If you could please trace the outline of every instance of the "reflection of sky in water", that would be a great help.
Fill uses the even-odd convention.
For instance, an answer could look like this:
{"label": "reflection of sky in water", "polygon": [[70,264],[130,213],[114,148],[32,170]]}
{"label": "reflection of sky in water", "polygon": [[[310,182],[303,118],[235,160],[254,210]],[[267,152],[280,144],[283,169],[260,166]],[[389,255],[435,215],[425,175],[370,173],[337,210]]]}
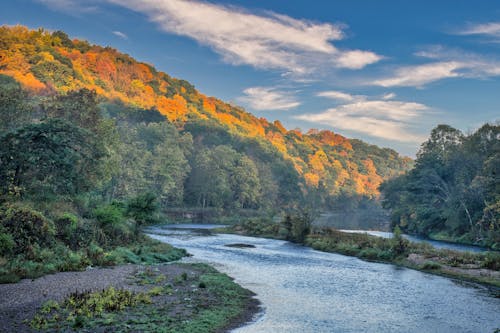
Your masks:
{"label": "reflection of sky in water", "polygon": [[[451,280],[389,265],[365,262],[352,257],[320,252],[281,241],[231,235],[202,235],[186,238],[186,234],[162,230],[163,235],[153,235],[153,237],[187,249],[194,257],[187,259],[208,262],[235,278],[237,282],[256,293],[265,310],[263,316],[254,323],[235,331],[239,333],[254,332],[315,332],[493,332],[495,328],[500,327],[500,300],[489,296],[486,290],[460,286]],[[257,248],[230,248],[223,246],[230,243],[242,243],[253,244]]]}

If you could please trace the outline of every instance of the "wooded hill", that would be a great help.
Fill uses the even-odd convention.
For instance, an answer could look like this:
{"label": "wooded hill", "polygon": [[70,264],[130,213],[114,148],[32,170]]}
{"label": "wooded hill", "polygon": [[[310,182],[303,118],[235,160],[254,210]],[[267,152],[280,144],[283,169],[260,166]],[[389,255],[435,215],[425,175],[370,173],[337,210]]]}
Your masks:
{"label": "wooded hill", "polygon": [[384,197],[383,205],[391,210],[392,224],[400,226],[406,232],[439,239],[479,244],[500,249],[500,124],[485,124],[476,131],[468,135],[448,125],[440,125],[433,129],[429,138],[422,146],[417,156],[414,168],[405,174],[384,182],[381,187]]}
{"label": "wooded hill", "polygon": [[[146,192],[153,192],[164,207],[190,206],[195,207],[270,209],[291,207],[307,203],[317,208],[336,208],[377,198],[379,194],[378,187],[383,180],[400,174],[411,166],[411,159],[401,157],[393,150],[346,138],[333,132],[312,130],[306,133],[285,129],[279,121],[270,122],[263,118],[257,118],[239,107],[199,93],[189,82],[171,77],[112,48],[93,45],[81,40],[71,39],[62,31],[30,30],[23,26],[8,27],[0,28],[0,73],[2,77],[2,140],[10,144],[31,138],[37,133],[63,127],[58,119],[69,121],[79,129],[71,132],[74,139],[95,136],[98,144],[85,155],[74,156],[60,162],[77,164],[84,169],[73,170],[76,178],[70,181],[35,170],[35,164],[44,160],[43,156],[24,159],[26,165],[10,165],[4,173],[3,194],[13,191],[21,195],[40,193],[73,193],[88,191],[102,194],[109,203]],[[91,169],[86,157],[98,162]],[[71,175],[71,165],[66,165],[65,175]],[[55,141],[62,139],[68,134],[57,130],[60,136]],[[86,173],[86,179],[76,179]],[[52,165],[45,170],[54,170]]]}

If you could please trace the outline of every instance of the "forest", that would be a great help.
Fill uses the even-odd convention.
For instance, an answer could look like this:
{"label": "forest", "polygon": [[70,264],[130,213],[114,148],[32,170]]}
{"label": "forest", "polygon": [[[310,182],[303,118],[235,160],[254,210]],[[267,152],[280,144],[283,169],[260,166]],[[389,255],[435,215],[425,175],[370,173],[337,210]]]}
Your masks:
{"label": "forest", "polygon": [[442,240],[479,244],[499,249],[500,242],[500,125],[486,124],[467,136],[449,125],[440,125],[433,129],[429,139],[423,143],[415,161],[415,167],[405,174],[386,181],[380,186],[383,197],[383,206],[391,210],[391,222],[406,232]]}
{"label": "forest", "polygon": [[183,252],[148,240],[139,231],[143,225],[163,222],[188,215],[207,220],[240,217],[271,217],[297,210],[354,209],[360,204],[378,206],[378,185],[385,179],[401,173],[412,165],[411,159],[399,157],[395,151],[348,139],[328,131],[312,130],[305,134],[297,130],[287,130],[279,123],[256,118],[241,108],[201,94],[187,81],[176,79],[111,48],[92,45],[84,41],[71,40],[64,32],[0,26],[0,252],[2,281],[14,281],[23,277],[34,277],[56,271],[83,269],[89,265],[111,265],[123,262],[166,261],[183,256]]}

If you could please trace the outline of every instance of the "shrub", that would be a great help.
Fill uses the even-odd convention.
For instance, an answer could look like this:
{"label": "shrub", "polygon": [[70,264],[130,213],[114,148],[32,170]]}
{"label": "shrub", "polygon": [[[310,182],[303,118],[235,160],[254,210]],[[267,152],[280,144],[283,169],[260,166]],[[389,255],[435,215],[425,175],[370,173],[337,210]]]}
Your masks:
{"label": "shrub", "polygon": [[123,208],[117,203],[114,203],[109,205],[100,207],[94,211],[95,216],[98,223],[104,233],[104,239],[100,239],[99,243],[113,246],[127,244],[132,242],[137,239],[137,234],[135,234],[133,226],[124,216]]}
{"label": "shrub", "polygon": [[12,251],[16,244],[15,243],[12,236],[4,231],[3,228],[0,228],[0,255],[4,255],[8,254]]}
{"label": "shrub", "polygon": [[500,268],[500,255],[499,253],[491,252],[487,252],[484,257],[484,259],[481,264],[482,267],[494,270],[499,270]]}
{"label": "shrub", "polygon": [[441,268],[441,265],[439,263],[431,261],[427,261],[422,264],[421,269],[428,270],[435,270]]}
{"label": "shrub", "polygon": [[114,204],[109,205],[100,207],[94,211],[94,215],[100,226],[104,228],[113,227],[123,223],[125,220],[122,209],[118,205]]}
{"label": "shrub", "polygon": [[154,216],[158,209],[158,205],[156,197],[154,194],[148,192],[137,196],[137,197],[130,199],[127,204],[126,215],[134,219],[138,227],[142,225],[156,223],[157,221]]}
{"label": "shrub", "polygon": [[371,248],[367,248],[360,251],[359,254],[360,257],[372,260],[379,258],[379,252],[377,249]]}
{"label": "shrub", "polygon": [[47,246],[51,245],[53,243],[55,234],[55,228],[53,222],[48,219],[39,212],[27,207],[13,205],[0,212],[0,222],[5,231],[9,233],[15,242],[15,244],[12,249],[16,253],[22,253],[26,251],[34,245]]}
{"label": "shrub", "polygon": [[404,255],[407,251],[409,245],[409,241],[402,237],[402,233],[400,228],[396,225],[393,232],[393,236],[391,240],[391,249],[392,251],[395,256],[399,256]]}
{"label": "shrub", "polygon": [[80,270],[84,268],[90,264],[90,262],[87,257],[81,254],[81,253],[69,251],[65,259],[62,263],[59,268],[62,271],[71,271]]}

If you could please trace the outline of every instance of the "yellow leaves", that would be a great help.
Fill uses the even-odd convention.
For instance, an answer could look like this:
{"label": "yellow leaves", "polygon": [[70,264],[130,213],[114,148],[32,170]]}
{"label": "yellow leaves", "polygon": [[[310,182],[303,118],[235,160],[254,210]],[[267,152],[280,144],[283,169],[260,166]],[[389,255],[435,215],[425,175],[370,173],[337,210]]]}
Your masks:
{"label": "yellow leaves", "polygon": [[317,188],[319,184],[320,177],[316,174],[311,173],[307,173],[303,175],[306,182],[307,186]]}
{"label": "yellow leaves", "polygon": [[53,61],[55,60],[53,56],[53,55],[48,52],[40,52],[39,54],[38,52],[39,61]]}
{"label": "yellow leaves", "polygon": [[309,155],[309,164],[310,168],[316,172],[324,172],[325,170],[325,166],[329,165],[328,158],[324,151],[320,150],[319,150],[313,155]]}
{"label": "yellow leaves", "polygon": [[208,98],[204,96],[202,98],[203,104],[203,108],[210,113],[214,114],[216,113],[216,109],[215,102],[213,98]]}
{"label": "yellow leaves", "polygon": [[145,86],[143,82],[139,80],[136,79],[131,81],[131,86],[134,91],[138,91],[140,92],[144,90]]}
{"label": "yellow leaves", "polygon": [[148,82],[152,80],[154,78],[149,67],[145,64],[141,63],[135,64],[136,74],[139,80],[146,82]]}
{"label": "yellow leaves", "polygon": [[273,125],[277,128],[280,133],[285,134],[287,131],[285,127],[283,126],[279,120],[275,120],[273,123]]}
{"label": "yellow leaves", "polygon": [[16,73],[14,76],[15,79],[22,84],[24,88],[30,91],[35,92],[40,92],[46,88],[45,84],[44,84],[37,79],[36,79],[32,73],[28,73],[24,75],[20,74],[21,73]]}
{"label": "yellow leaves", "polygon": [[157,100],[157,107],[160,113],[164,114],[170,121],[185,121],[187,112],[188,110],[186,101],[181,95],[175,94],[172,100],[161,95]]}
{"label": "yellow leaves", "polygon": [[287,151],[286,144],[282,135],[278,133],[274,132],[269,132],[265,135],[277,149],[281,152],[285,154],[287,153]]}

